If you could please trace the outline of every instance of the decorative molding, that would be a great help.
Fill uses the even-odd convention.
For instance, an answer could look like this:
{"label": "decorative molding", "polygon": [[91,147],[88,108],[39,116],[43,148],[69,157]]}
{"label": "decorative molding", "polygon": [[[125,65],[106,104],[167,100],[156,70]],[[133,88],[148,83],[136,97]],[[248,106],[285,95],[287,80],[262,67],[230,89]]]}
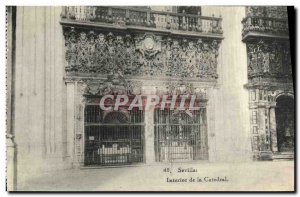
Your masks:
{"label": "decorative molding", "polygon": [[127,94],[132,95],[137,95],[142,93],[142,82],[134,81],[133,82],[125,80],[125,79],[123,75],[120,71],[115,73],[112,72],[108,75],[106,80],[88,80],[85,82],[85,86],[84,95],[100,96],[107,95]]}
{"label": "decorative molding", "polygon": [[181,80],[177,82],[166,82],[164,86],[158,87],[156,89],[156,94],[161,96],[164,95],[195,95],[197,99],[204,100],[208,101],[207,89],[205,88],[196,87],[191,83],[188,82],[184,80]]}

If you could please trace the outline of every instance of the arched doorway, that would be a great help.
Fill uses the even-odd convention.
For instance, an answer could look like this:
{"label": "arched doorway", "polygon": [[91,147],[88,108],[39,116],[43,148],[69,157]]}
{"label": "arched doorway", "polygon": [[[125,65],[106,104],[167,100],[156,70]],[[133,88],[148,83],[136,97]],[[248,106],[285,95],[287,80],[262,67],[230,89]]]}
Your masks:
{"label": "arched doorway", "polygon": [[294,135],[295,131],[294,126],[294,100],[291,96],[281,95],[283,96],[279,96],[276,100],[276,112],[275,110],[276,116],[276,123],[277,135],[278,151],[281,152],[293,152],[294,150]]}

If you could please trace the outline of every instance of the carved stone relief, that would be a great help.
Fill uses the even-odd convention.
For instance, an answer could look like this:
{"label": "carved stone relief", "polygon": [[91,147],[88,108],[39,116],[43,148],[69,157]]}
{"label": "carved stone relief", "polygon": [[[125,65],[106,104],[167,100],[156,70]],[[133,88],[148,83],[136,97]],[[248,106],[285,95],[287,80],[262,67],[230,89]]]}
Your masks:
{"label": "carved stone relief", "polygon": [[256,76],[261,76],[282,77],[287,75],[291,75],[291,65],[289,44],[288,42],[272,41],[259,40],[251,43],[247,43],[248,63],[248,75],[250,79]]}
{"label": "carved stone relief", "polygon": [[217,60],[220,41],[211,39],[207,40],[197,39],[178,39],[167,37],[156,36],[148,33],[141,35],[115,35],[112,33],[105,34],[100,32],[96,33],[93,31],[88,32],[72,29],[65,30],[66,52],[66,60],[67,62],[66,71],[70,73],[89,73],[108,74],[111,72],[119,72],[124,75],[143,76],[173,76],[195,78],[217,79]]}
{"label": "carved stone relief", "polygon": [[142,93],[142,82],[138,81],[126,81],[124,77],[120,70],[117,72],[110,72],[108,75],[106,80],[94,80],[96,79],[86,80],[85,85],[85,89],[83,94],[88,95],[100,96],[109,95],[125,94],[128,95],[137,95]]}

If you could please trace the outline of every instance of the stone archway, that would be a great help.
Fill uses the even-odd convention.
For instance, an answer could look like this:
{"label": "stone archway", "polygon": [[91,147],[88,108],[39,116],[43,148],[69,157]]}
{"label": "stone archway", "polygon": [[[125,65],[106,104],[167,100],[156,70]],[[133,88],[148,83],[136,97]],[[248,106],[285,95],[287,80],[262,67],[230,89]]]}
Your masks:
{"label": "stone archway", "polygon": [[294,99],[290,96],[284,95],[282,95],[276,98],[276,108],[275,112],[276,118],[276,125],[277,137],[278,151],[281,152],[293,152],[294,150],[294,135],[295,131],[294,126]]}

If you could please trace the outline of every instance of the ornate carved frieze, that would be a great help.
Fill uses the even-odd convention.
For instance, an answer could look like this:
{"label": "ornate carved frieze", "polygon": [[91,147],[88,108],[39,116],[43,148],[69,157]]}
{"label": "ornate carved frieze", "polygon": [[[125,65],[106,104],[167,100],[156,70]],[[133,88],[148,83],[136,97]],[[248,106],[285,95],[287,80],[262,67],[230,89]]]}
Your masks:
{"label": "ornate carved frieze", "polygon": [[250,80],[256,77],[269,78],[269,77],[282,78],[290,78],[292,73],[291,66],[291,60],[290,53],[289,42],[280,41],[274,40],[271,41],[267,40],[258,40],[251,43],[247,43],[248,65],[248,76]]}
{"label": "ornate carved frieze", "polygon": [[67,63],[66,70],[69,73],[96,73],[106,75],[111,72],[115,72],[121,73],[126,76],[161,76],[165,77],[172,76],[191,78],[217,79],[217,64],[218,52],[220,41],[208,39],[182,39],[158,36],[149,33],[137,35],[108,33],[101,32],[87,31],[71,28],[65,30],[66,52],[66,59]]}
{"label": "ornate carved frieze", "polygon": [[[126,80],[122,74],[123,73],[117,72],[119,73],[110,73],[106,79],[89,79],[81,80],[82,86],[82,91],[81,95],[93,96],[116,95],[120,94],[131,95],[138,95],[143,94],[143,82],[138,80],[139,81]],[[161,83],[161,85],[156,88],[156,95],[160,96],[165,95],[195,95],[197,99],[204,100],[208,100],[207,92],[206,88],[199,87],[195,87],[194,83],[190,83],[185,80],[181,80],[176,82],[176,81]]]}
{"label": "ornate carved frieze", "polygon": [[123,75],[120,71],[118,72],[110,72],[108,75],[106,80],[97,80],[93,79],[84,81],[85,87],[84,94],[87,95],[97,96],[112,95],[122,94],[131,95],[137,95],[142,93],[142,82],[136,81],[129,81],[125,80]]}
{"label": "ornate carved frieze", "polygon": [[282,88],[274,90],[266,88],[267,87],[262,87],[258,88],[258,87],[249,90],[249,97],[250,108],[257,108],[257,107],[262,105],[267,106],[275,106],[276,104],[276,99],[281,95],[286,95],[294,97],[293,94],[293,90],[288,88],[284,89]]}

